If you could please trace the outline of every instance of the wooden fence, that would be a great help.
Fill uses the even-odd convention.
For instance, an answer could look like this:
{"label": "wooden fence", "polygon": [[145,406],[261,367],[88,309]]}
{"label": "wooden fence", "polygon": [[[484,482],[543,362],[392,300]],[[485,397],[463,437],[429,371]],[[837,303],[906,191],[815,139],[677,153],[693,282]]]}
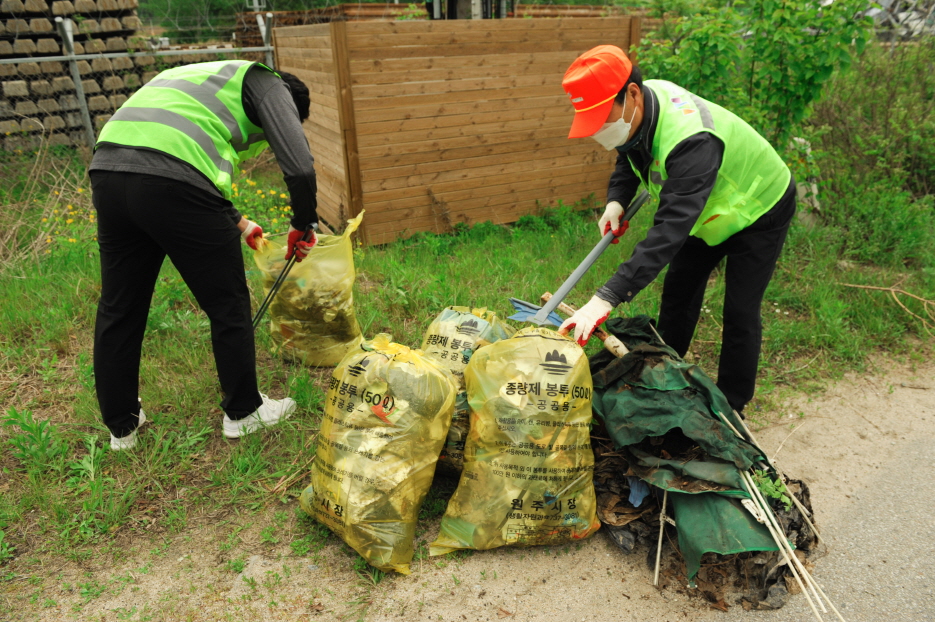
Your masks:
{"label": "wooden fence", "polygon": [[319,211],[324,221],[338,225],[366,208],[362,238],[368,244],[383,244],[418,231],[447,232],[456,224],[486,221],[508,223],[560,199],[570,204],[594,192],[602,198],[615,158],[590,139],[566,139],[574,112],[560,84],[565,70],[579,54],[598,44],[614,44],[626,50],[640,39],[640,19],[623,16],[607,18],[345,22],[274,29],[277,68],[297,74],[311,89],[311,115],[305,126],[319,176]]}

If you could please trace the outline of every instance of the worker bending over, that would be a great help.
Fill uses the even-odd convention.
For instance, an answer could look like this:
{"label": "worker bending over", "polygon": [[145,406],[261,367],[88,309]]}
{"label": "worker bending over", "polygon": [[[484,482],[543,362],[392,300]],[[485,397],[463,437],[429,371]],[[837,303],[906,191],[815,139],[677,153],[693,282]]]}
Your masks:
{"label": "worker bending over", "polygon": [[642,80],[640,71],[617,46],[601,45],[579,56],[566,72],[562,83],[576,111],[568,138],[591,137],[608,150],[617,149],[616,166],[609,183],[606,208],[599,222],[601,236],[612,230],[619,237],[628,226],[620,218],[641,184],[660,202],[652,226],[633,254],[578,312],[564,322],[559,331],[566,335],[573,325],[575,338],[583,344],[618,304],[630,301],[667,266],[657,327],[664,341],[683,358],[688,350],[703,303],[705,287],[712,270],[726,257],[723,330],[717,384],[738,414],[753,397],[762,337],[760,307],[795,211],[795,183],[787,166],[768,142],[738,116],[668,81]]}
{"label": "worker bending over", "polygon": [[245,276],[240,238],[255,250],[263,232],[258,225],[242,217],[231,202],[233,174],[243,160],[255,156],[270,144],[283,173],[290,194],[292,210],[286,253],[300,261],[317,242],[313,230],[309,242],[301,241],[307,228],[317,228],[316,176],[301,122],[309,116],[309,89],[295,76],[249,61],[217,61],[177,67],[160,73],[125,102],[102,129],[89,170],[98,224],[102,287],[95,325],[94,364],[96,390],[104,422],[110,430],[112,450],[132,449],[137,440],[137,429],[147,420],[138,400],[141,347],[154,286],[164,259],[168,255],[210,320],[213,351],[222,392],[223,434],[231,439],[286,419],[297,407],[293,399],[274,400],[258,392],[250,295]]}

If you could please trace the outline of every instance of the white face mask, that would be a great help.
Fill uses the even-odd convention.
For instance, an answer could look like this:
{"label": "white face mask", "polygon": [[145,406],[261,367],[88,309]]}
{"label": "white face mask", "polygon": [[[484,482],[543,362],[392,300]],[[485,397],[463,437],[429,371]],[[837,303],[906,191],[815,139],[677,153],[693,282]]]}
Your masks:
{"label": "white face mask", "polygon": [[591,136],[596,141],[607,150],[609,151],[623,144],[628,140],[636,110],[636,106],[634,105],[630,121],[623,120],[623,110],[621,113],[621,118],[612,123],[605,123],[601,129]]}

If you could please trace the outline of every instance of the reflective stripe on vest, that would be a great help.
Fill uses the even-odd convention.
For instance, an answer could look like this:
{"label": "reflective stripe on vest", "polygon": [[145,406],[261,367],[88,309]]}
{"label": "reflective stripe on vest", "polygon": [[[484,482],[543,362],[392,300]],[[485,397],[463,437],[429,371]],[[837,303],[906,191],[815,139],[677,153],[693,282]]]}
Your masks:
{"label": "reflective stripe on vest", "polygon": [[239,65],[227,65],[216,74],[207,78],[203,83],[197,84],[184,79],[154,79],[145,86],[153,87],[172,88],[186,93],[204,105],[220,119],[231,133],[231,144],[237,152],[246,151],[251,144],[265,139],[265,133],[251,134],[244,142],[239,125],[228,108],[217,98],[217,94],[237,72]]}
{"label": "reflective stripe on vest", "polygon": [[[176,157],[192,165],[214,183],[227,199],[232,195],[232,176],[238,163],[262,151],[267,145],[263,130],[251,122],[243,109],[242,98],[243,78],[255,63],[247,61],[217,61],[174,68],[161,73],[134,94],[113,116],[103,128],[98,142],[151,149]],[[191,143],[179,140],[178,135],[157,129],[161,125],[183,134]]]}
{"label": "reflective stripe on vest", "polygon": [[652,196],[658,199],[667,177],[665,163],[671,150],[685,139],[700,132],[711,132],[724,143],[724,153],[716,182],[702,212],[691,231],[691,235],[698,237],[710,245],[717,245],[754,222],[778,202],[788,187],[792,173],[769,143],[740,118],[725,109],[667,81],[647,80],[643,84],[654,93],[659,104],[658,120],[652,146],[652,158],[647,179],[643,179],[640,171],[634,169]]}

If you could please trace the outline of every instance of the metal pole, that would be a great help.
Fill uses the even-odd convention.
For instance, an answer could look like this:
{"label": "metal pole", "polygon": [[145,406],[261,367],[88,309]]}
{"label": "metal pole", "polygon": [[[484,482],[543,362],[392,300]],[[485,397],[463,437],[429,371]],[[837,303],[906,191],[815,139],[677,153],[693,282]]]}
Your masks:
{"label": "metal pole", "polygon": [[266,21],[264,22],[263,16],[257,14],[256,17],[265,48],[266,48],[265,55],[266,64],[270,69],[274,69],[274,58],[271,49],[271,40],[273,20],[273,14],[270,12],[266,12]]}
{"label": "metal pole", "polygon": [[87,138],[89,148],[93,149],[96,142],[95,131],[92,124],[74,51],[73,36],[73,21],[69,18],[55,17],[56,26],[66,51],[75,88],[75,92]]}
{"label": "metal pole", "polygon": [[441,0],[433,0],[433,19],[437,20],[442,18],[441,11]]}

